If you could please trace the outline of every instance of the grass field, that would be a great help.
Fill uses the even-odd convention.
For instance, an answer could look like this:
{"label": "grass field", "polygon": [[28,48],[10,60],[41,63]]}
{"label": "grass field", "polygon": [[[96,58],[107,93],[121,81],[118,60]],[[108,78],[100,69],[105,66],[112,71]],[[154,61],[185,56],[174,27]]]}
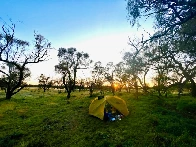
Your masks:
{"label": "grass field", "polygon": [[[63,93],[59,93],[55,90],[44,93],[33,90],[24,90],[17,94],[9,101],[3,99],[4,95],[3,90],[0,94],[0,147],[10,147],[14,146],[19,147],[41,147],[45,146],[52,147],[143,147],[147,146],[152,147],[168,146],[177,147],[186,147],[196,146],[196,99],[186,96],[185,96],[178,100],[174,95],[167,98],[157,98],[156,96],[142,95],[138,99],[134,99],[134,95],[126,93],[117,93],[116,95],[122,98],[126,101],[130,114],[121,120],[111,122],[107,121],[103,121],[88,114],[88,109],[90,104],[94,97],[90,98],[88,92],[89,91],[76,92],[72,93],[69,103],[65,98],[67,94]],[[110,93],[106,93],[106,95],[111,95]]]}

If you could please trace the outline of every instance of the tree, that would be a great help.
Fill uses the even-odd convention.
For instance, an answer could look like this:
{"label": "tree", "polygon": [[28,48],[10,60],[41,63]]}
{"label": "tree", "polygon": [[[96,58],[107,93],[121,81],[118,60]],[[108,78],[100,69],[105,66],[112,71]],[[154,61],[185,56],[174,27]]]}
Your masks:
{"label": "tree", "polygon": [[[131,81],[132,81],[132,87],[136,88],[135,89],[137,99],[138,97],[138,88],[140,87],[143,89],[144,93],[147,93],[147,87],[146,80],[146,76],[149,70],[151,65],[149,61],[149,58],[145,57],[145,53],[144,55],[146,49],[146,45],[140,42],[144,42],[137,39],[134,39],[133,41],[129,39],[129,44],[131,47],[131,51],[129,52],[125,52],[123,59],[127,67],[126,72],[127,74],[132,76],[130,80]],[[131,82],[129,82],[130,83],[131,85]],[[143,38],[142,39],[143,41]]]}
{"label": "tree", "polygon": [[[194,56],[194,51],[192,52],[190,52],[191,50],[196,50],[194,45],[194,41],[193,39],[193,43],[188,45],[185,47],[183,43],[183,38],[169,39],[163,37],[157,41],[159,42],[157,43],[151,44],[149,48],[148,49],[148,53],[151,59],[154,63],[154,65],[164,65],[165,70],[169,70],[170,74],[171,72],[175,73],[179,76],[181,80],[179,82],[183,82],[181,81],[185,78],[187,82],[190,81],[191,85],[191,93],[193,97],[196,97],[196,84],[194,80],[194,79],[196,75],[196,56]],[[181,84],[181,86],[184,84],[180,83],[179,83],[179,87]],[[165,74],[169,75],[168,73]],[[166,68],[165,66],[166,64]]]}
{"label": "tree", "polygon": [[155,83],[154,87],[155,89],[158,93],[158,95],[159,99],[162,95],[163,92],[165,95],[165,97],[167,97],[168,89],[170,84],[169,80],[170,82],[170,77],[167,75],[169,75],[167,66],[161,66],[159,65],[154,68],[156,70],[157,74],[157,75],[158,76],[154,77]]}
{"label": "tree", "polygon": [[83,88],[84,91],[85,84],[85,80],[83,79],[78,79],[76,83],[78,84],[76,84],[78,91],[79,89],[79,93]]}
{"label": "tree", "polygon": [[128,93],[132,92],[131,91],[132,88],[133,90],[133,84],[132,81],[133,83],[132,79],[133,79],[132,75],[128,72],[127,71],[126,69],[123,79],[124,77],[125,81],[125,88]]}
{"label": "tree", "polygon": [[111,89],[114,96],[115,94],[115,85],[114,81],[115,83],[114,77],[115,67],[113,63],[114,62],[108,62],[104,70],[104,74],[105,78],[107,81],[108,82],[110,83],[111,87]]}
{"label": "tree", "polygon": [[[183,77],[184,78],[191,83],[191,92],[192,96],[196,97],[196,84],[194,80],[195,76],[195,67],[196,47],[195,49],[196,43],[196,32],[195,28],[196,24],[196,0],[156,0],[158,1],[152,0],[153,1],[145,0],[141,1],[141,0],[136,1],[134,0],[128,0],[127,7],[130,19],[132,26],[139,22],[139,18],[147,18],[151,17],[155,18],[154,28],[156,28],[156,32],[151,36],[150,40],[157,44],[158,48],[161,48],[160,53],[164,56],[161,56],[159,62],[164,59],[164,60],[171,61],[170,70],[173,68],[173,72],[177,71],[179,68],[180,72],[176,74],[182,77],[180,78],[180,82],[182,82]],[[154,51],[155,55],[158,50]],[[181,83],[179,83],[179,85],[184,85]],[[147,39],[144,43],[148,41]]]}
{"label": "tree", "polygon": [[89,90],[89,94],[91,98],[93,95],[94,89],[95,87],[95,83],[93,79],[89,78],[87,78],[85,83]]}
{"label": "tree", "polygon": [[57,78],[52,80],[53,86],[54,88],[58,89],[58,93],[61,93],[61,90],[64,89],[64,85],[63,84],[62,78]]}
{"label": "tree", "polygon": [[0,60],[1,70],[0,68],[1,77],[3,80],[6,93],[6,99],[11,99],[12,96],[17,93],[21,90],[26,86],[25,79],[30,76],[30,72],[28,68],[27,67],[28,64],[32,64],[41,62],[46,60],[48,56],[47,53],[47,49],[50,48],[51,43],[48,42],[42,35],[34,33],[35,42],[34,43],[34,47],[32,50],[28,49],[29,43],[29,42],[18,39],[15,36],[15,25],[13,24],[11,25],[3,25],[0,34]]}
{"label": "tree", "polygon": [[126,52],[123,58],[125,62],[125,63],[127,66],[126,73],[131,76],[132,76],[131,81],[132,85],[135,89],[135,95],[137,99],[138,97],[138,83],[140,71],[141,68],[140,67],[141,63],[140,65],[141,58],[136,59],[136,57],[133,53],[127,52]]}
{"label": "tree", "polygon": [[104,81],[104,67],[103,67],[101,62],[99,61],[97,62],[95,62],[90,72],[91,72],[91,77],[87,78],[86,80],[86,84],[89,90],[89,94],[91,98],[93,95],[93,93],[95,89],[100,90],[101,94],[103,93],[102,88]]}
{"label": "tree", "polygon": [[[194,0],[128,0],[127,4],[127,8],[131,24],[132,24],[133,27],[136,23],[139,23],[139,18],[144,18],[148,19],[150,17],[154,17],[155,19],[155,27],[156,27],[158,31],[151,37],[151,40],[164,36],[170,35],[175,33],[185,24],[190,24],[190,20],[191,21],[196,18],[196,1]],[[191,35],[196,35],[196,33],[195,29],[192,29]],[[184,31],[185,35],[189,33]]]}
{"label": "tree", "polygon": [[102,91],[102,87],[104,82],[104,67],[103,67],[101,62],[99,60],[97,63],[96,61],[91,72],[92,76],[92,79],[94,83],[94,86],[101,91]]}
{"label": "tree", "polygon": [[50,80],[50,77],[47,77],[43,74],[41,74],[38,79],[39,83],[39,88],[41,88],[45,91],[44,92],[47,90],[49,90],[49,89],[53,84],[52,80]]}
{"label": "tree", "polygon": [[69,100],[71,92],[74,90],[76,82],[76,78],[77,70],[80,69],[86,69],[86,67],[91,61],[89,60],[89,56],[88,54],[83,52],[79,52],[74,48],[70,47],[72,48],[59,48],[58,52],[59,64],[55,66],[55,70],[63,75],[63,84],[67,93],[67,97]]}
{"label": "tree", "polygon": [[118,82],[119,92],[121,92],[122,88],[126,85],[127,79],[126,69],[125,64],[124,62],[119,62],[119,63],[115,65],[115,80]]}
{"label": "tree", "polygon": [[[174,65],[172,66],[179,69],[181,71],[177,74],[180,75],[182,74],[186,79],[186,80],[191,82],[191,95],[194,97],[196,97],[196,84],[194,80],[194,79],[196,75],[196,58],[191,58],[186,54],[179,52],[173,53],[172,54],[170,50],[168,50],[168,55],[167,57],[171,60],[172,60]],[[170,46],[167,47],[170,48]]]}
{"label": "tree", "polygon": [[180,71],[178,68],[177,71],[173,73],[172,73],[171,77],[172,85],[170,86],[175,87],[176,87],[178,92],[178,98],[180,98],[180,97],[183,92],[184,87],[187,81],[185,80],[183,79],[185,79],[183,75],[184,74],[180,74],[179,75]]}

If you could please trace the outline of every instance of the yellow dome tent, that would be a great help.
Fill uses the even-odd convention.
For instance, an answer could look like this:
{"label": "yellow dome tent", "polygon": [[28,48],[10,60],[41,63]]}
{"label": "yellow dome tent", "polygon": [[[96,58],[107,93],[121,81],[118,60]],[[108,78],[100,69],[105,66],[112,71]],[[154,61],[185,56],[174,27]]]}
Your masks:
{"label": "yellow dome tent", "polygon": [[101,99],[95,98],[92,102],[89,107],[89,114],[97,117],[101,119],[102,121],[104,118],[104,110],[106,103],[108,103],[116,109],[122,114],[125,116],[126,116],[130,113],[129,112],[126,105],[125,101],[119,97],[115,96],[105,96],[105,97]]}

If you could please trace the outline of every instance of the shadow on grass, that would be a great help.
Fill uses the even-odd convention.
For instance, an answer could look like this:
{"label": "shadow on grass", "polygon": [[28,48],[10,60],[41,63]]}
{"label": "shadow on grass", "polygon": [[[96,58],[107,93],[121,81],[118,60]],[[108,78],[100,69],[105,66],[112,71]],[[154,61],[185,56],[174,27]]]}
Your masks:
{"label": "shadow on grass", "polygon": [[0,138],[0,147],[12,147],[16,144],[18,139],[22,138],[24,134],[20,132],[14,132],[13,134],[5,136],[6,137]]}
{"label": "shadow on grass", "polygon": [[[156,99],[152,101],[153,109],[151,117],[149,120],[153,127],[154,127],[155,133],[153,140],[155,146],[181,146],[179,147],[186,146],[193,146],[193,144],[196,144],[196,142],[194,139],[196,136],[196,122],[194,118],[195,117],[187,117],[192,115],[190,114],[195,114],[195,107],[196,109],[195,101],[191,103],[191,100],[171,99],[166,99],[160,98],[162,99]],[[175,108],[174,106],[175,103]]]}

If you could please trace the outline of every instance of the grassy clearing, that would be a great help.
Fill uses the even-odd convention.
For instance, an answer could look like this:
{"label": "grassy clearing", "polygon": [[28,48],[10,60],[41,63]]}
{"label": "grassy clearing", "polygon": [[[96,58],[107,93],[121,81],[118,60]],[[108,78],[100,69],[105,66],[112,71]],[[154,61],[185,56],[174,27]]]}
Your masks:
{"label": "grassy clearing", "polygon": [[[85,147],[89,146],[100,147],[115,147],[148,146],[152,147],[165,146],[196,146],[196,123],[195,119],[196,109],[196,100],[188,97],[183,97],[179,99],[173,97],[164,99],[165,98],[159,99],[152,96],[142,96],[138,99],[134,99],[134,95],[125,93],[118,93],[117,95],[124,99],[127,103],[128,108],[130,112],[129,116],[124,118],[120,121],[112,122],[108,122],[102,121],[94,117],[88,115],[88,108],[93,98],[89,98],[88,91],[78,92],[74,92],[69,102],[65,99],[66,94],[55,91],[51,91],[44,93],[33,90],[23,90],[22,92],[14,96],[10,101],[4,100],[0,100],[0,147],[5,147],[13,146],[20,147],[48,146]],[[0,96],[3,97],[1,92]]]}

